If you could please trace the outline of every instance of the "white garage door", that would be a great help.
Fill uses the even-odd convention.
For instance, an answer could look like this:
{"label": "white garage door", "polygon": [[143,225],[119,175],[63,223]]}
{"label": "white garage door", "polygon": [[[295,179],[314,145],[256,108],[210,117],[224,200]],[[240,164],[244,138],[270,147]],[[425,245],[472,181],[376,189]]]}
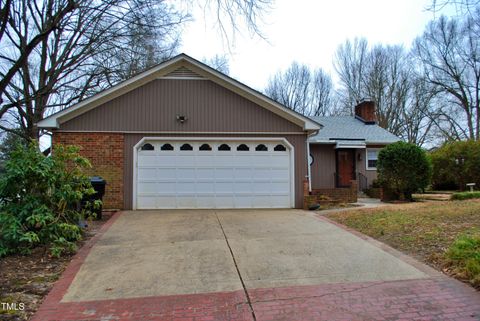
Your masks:
{"label": "white garage door", "polygon": [[137,149],[136,180],[135,185],[136,209],[185,208],[288,208],[293,207],[292,167],[291,150],[283,141],[192,141],[144,140]]}

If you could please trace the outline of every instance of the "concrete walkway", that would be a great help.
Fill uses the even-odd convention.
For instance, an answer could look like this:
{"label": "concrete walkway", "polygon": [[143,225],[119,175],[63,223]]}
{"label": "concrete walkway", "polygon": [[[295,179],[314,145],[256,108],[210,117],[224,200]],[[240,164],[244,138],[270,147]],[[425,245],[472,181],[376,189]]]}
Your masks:
{"label": "concrete walkway", "polygon": [[34,320],[190,320],[385,320],[416,319],[447,320],[480,319],[480,297],[477,292],[369,238],[352,233],[310,212],[295,210],[193,210],[189,211],[145,211],[125,212],[115,217],[116,221],[90,248],[81,250],[78,261],[74,261],[40,309]]}

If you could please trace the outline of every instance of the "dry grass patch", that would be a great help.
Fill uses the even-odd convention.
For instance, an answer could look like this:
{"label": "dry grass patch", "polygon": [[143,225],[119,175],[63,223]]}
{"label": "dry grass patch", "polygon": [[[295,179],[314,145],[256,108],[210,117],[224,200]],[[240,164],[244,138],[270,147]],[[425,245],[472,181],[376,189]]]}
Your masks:
{"label": "dry grass patch", "polygon": [[370,236],[423,261],[436,268],[464,280],[464,276],[458,272],[458,268],[454,266],[446,259],[445,254],[454,241],[462,235],[480,233],[480,200],[470,200],[468,201],[431,202],[405,204],[382,208],[353,210],[344,212],[330,213],[327,217],[340,223]]}

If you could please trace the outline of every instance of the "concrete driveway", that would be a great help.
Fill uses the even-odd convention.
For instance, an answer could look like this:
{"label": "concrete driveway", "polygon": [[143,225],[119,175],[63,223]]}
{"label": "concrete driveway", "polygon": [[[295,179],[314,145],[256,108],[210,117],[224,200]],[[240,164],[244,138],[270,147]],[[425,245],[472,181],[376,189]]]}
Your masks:
{"label": "concrete driveway", "polygon": [[100,232],[81,249],[36,313],[32,321],[61,320],[136,321],[140,320],[177,321],[228,321],[369,320],[480,320],[480,294],[471,288],[445,276],[386,246],[367,237],[352,232],[310,212],[295,210],[200,210],[177,211],[137,211],[118,213],[106,223]]}
{"label": "concrete driveway", "polygon": [[247,289],[300,285],[308,285],[338,282],[359,282],[399,280],[425,278],[425,273],[352,234],[330,223],[318,219],[308,212],[293,210],[179,210],[175,211],[137,211],[125,212],[95,245],[63,299],[64,302],[154,296],[231,291],[242,289],[242,281]]}

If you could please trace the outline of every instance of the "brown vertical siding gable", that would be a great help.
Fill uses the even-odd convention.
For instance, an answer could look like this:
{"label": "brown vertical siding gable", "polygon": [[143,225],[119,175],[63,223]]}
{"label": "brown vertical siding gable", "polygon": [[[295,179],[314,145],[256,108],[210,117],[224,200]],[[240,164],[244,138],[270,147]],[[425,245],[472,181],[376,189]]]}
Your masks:
{"label": "brown vertical siding gable", "polygon": [[[301,127],[244,98],[237,94],[209,80],[157,79],[110,101],[62,124],[59,130],[72,131],[107,131],[130,132],[304,132]],[[188,119],[182,124],[175,119],[178,114],[184,116]]]}

